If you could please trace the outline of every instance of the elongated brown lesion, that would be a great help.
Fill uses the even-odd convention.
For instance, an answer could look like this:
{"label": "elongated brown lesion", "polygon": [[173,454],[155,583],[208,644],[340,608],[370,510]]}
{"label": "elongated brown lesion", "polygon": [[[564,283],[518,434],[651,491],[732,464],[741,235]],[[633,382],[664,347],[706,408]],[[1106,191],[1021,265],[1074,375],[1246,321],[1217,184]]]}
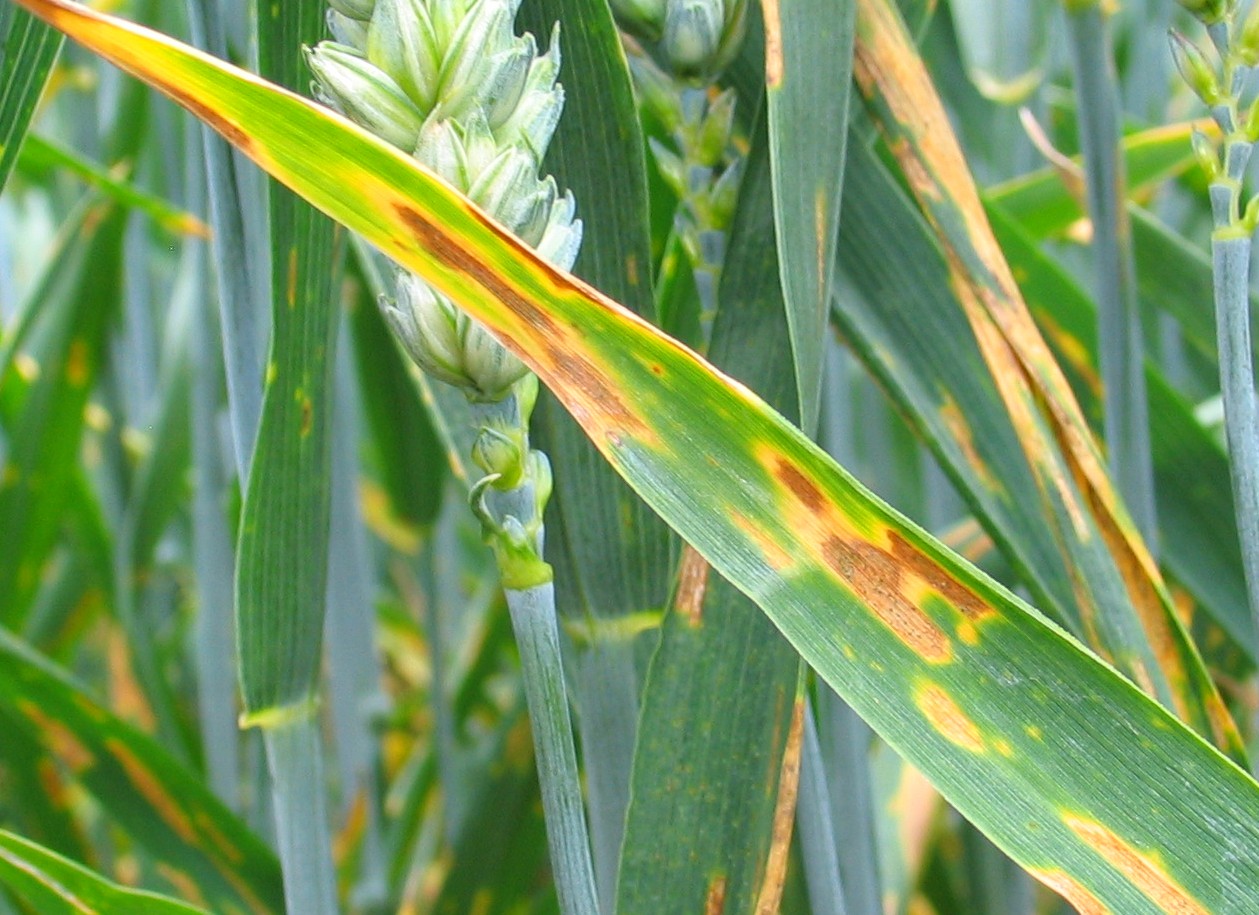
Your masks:
{"label": "elongated brown lesion", "polygon": [[854,591],[863,604],[906,645],[930,663],[944,663],[950,661],[952,656],[951,640],[941,627],[921,608],[912,602],[906,592],[908,583],[901,564],[894,556],[875,545],[858,539],[846,540],[838,535],[832,535],[822,544],[821,555],[830,569]]}
{"label": "elongated brown lesion", "polygon": [[[394,211],[424,249],[447,268],[466,277],[509,310],[531,330],[527,340],[518,339],[508,330],[496,326],[490,327],[502,343],[535,368],[542,380],[548,383],[565,402],[584,426],[606,430],[610,428],[641,435],[645,429],[639,416],[627,407],[620,392],[606,380],[602,372],[582,355],[583,344],[580,337],[530,300],[464,247],[454,243],[449,233],[418,210],[403,203],[395,203]],[[501,229],[485,218],[486,226],[502,236]]]}

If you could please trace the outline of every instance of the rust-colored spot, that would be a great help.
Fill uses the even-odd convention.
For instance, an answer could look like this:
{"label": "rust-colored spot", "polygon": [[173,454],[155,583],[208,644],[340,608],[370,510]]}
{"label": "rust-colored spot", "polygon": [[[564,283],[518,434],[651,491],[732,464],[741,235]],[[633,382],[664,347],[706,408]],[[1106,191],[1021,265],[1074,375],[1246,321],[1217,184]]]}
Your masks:
{"label": "rust-colored spot", "polygon": [[781,29],[781,19],[778,0],[761,0],[765,34],[765,66],[767,87],[772,90],[780,87],[783,77],[783,55]]}
{"label": "rust-colored spot", "polygon": [[673,607],[692,627],[697,628],[702,624],[703,605],[710,567],[704,558],[687,543],[683,548],[679,564],[677,588]]}
{"label": "rust-colored spot", "polygon": [[727,886],[727,878],[724,874],[715,876],[710,880],[705,897],[704,908],[704,915],[724,915]]}
{"label": "rust-colored spot", "polygon": [[780,456],[775,460],[774,471],[775,475],[797,498],[806,508],[815,513],[819,511],[825,503],[824,495],[814,482],[807,478],[801,469],[784,457]]}
{"label": "rust-colored spot", "polygon": [[1067,873],[1060,870],[1047,870],[1028,867],[1029,874],[1062,897],[1082,915],[1110,915],[1110,910],[1087,889]]}
{"label": "rust-colored spot", "polygon": [[803,700],[798,698],[793,703],[791,721],[779,774],[777,797],[772,828],[772,838],[763,879],[755,908],[756,915],[775,915],[779,911],[786,875],[798,794],[805,708]]}
{"label": "rust-colored spot", "polygon": [[70,385],[77,388],[82,387],[89,382],[91,360],[88,345],[82,338],[74,338],[69,345],[65,365],[65,378]]}
{"label": "rust-colored spot", "polygon": [[891,554],[900,565],[906,568],[952,605],[969,620],[980,620],[996,612],[968,587],[955,579],[950,573],[918,550],[895,531],[890,531]]}
{"label": "rust-colored spot", "polygon": [[1157,854],[1139,851],[1101,823],[1066,813],[1062,820],[1078,837],[1124,875],[1162,910],[1177,915],[1207,915],[1211,910],[1189,894],[1166,870]]}
{"label": "rust-colored spot", "polygon": [[64,722],[49,716],[35,703],[23,699],[18,701],[18,707],[22,714],[32,721],[43,735],[50,750],[57,757],[77,776],[97,763],[94,754]]}
{"label": "rust-colored spot", "polygon": [[831,535],[822,546],[822,556],[827,565],[854,590],[859,599],[907,646],[931,663],[944,663],[951,659],[952,649],[948,636],[925,612],[910,601],[905,593],[901,566],[892,555],[872,544],[857,540],[847,541],[836,535]]}
{"label": "rust-colored spot", "polygon": [[663,366],[656,362],[652,362],[649,367],[652,374],[658,377],[663,377],[665,374],[665,370]]}
{"label": "rust-colored spot", "polygon": [[985,753],[986,747],[981,730],[963,711],[950,694],[938,684],[931,683],[922,685],[915,691],[914,702],[934,729],[952,743],[972,753]]}

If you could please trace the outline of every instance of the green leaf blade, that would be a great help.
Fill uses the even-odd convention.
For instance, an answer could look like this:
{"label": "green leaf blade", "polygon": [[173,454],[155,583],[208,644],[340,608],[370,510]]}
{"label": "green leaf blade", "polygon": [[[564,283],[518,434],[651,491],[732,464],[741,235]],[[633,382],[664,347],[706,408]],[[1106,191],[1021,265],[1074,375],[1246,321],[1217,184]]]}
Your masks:
{"label": "green leaf blade", "polygon": [[855,15],[854,0],[811,0],[765,5],[768,122],[773,176],[776,237],[796,371],[802,426],[807,432],[817,428],[822,378],[822,347],[827,325],[846,151]]}

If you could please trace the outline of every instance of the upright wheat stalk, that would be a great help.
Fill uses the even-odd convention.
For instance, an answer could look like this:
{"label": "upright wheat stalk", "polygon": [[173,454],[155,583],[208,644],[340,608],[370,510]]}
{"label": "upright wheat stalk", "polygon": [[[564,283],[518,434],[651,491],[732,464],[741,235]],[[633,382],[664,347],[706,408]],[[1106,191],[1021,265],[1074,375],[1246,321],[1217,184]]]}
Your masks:
{"label": "upright wheat stalk", "polygon": [[[534,37],[512,32],[519,0],[330,0],[329,24],[336,39],[308,51],[317,97],[434,170],[558,268],[570,269],[578,251],[582,229],[571,193],[560,193],[553,178],[538,173],[563,105],[563,91],[556,81],[561,59],[557,32],[546,54],[539,54]],[[471,504],[498,564],[518,645],[534,736],[550,852],[562,911],[568,915],[593,915],[597,912],[593,873],[560,652],[551,568],[543,558],[543,511],[551,491],[550,467],[545,455],[529,447],[528,424],[538,391],[537,379],[487,331],[419,277],[399,269],[395,297],[381,302],[384,315],[408,355],[431,376],[461,389],[470,402],[478,431],[471,458],[486,475],[471,488]]]}
{"label": "upright wheat stalk", "polygon": [[1180,0],[1204,24],[1220,61],[1215,67],[1203,51],[1182,35],[1172,32],[1172,51],[1181,74],[1209,109],[1223,136],[1218,146],[1200,132],[1194,133],[1194,150],[1210,181],[1209,191],[1213,221],[1212,248],[1219,365],[1232,486],[1249,602],[1257,639],[1259,635],[1259,407],[1256,403],[1249,310],[1251,243],[1259,216],[1259,196],[1242,204],[1243,181],[1259,131],[1259,100],[1250,79],[1259,60],[1259,4],[1254,4],[1240,23],[1235,0]]}

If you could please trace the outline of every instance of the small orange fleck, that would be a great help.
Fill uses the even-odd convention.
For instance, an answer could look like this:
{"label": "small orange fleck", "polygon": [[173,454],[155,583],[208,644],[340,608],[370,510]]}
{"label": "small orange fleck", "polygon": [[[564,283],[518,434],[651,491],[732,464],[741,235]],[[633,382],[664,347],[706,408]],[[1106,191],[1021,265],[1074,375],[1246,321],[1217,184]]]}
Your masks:
{"label": "small orange fleck", "polygon": [[74,775],[79,775],[96,764],[96,759],[93,753],[65,723],[46,714],[40,706],[27,700],[18,700],[19,711],[34,723],[40,732],[46,736],[52,754],[62,761]]}
{"label": "small orange fleck", "polygon": [[65,363],[65,377],[70,384],[75,387],[83,387],[89,380],[90,360],[88,346],[82,338],[75,338],[70,344]]}

